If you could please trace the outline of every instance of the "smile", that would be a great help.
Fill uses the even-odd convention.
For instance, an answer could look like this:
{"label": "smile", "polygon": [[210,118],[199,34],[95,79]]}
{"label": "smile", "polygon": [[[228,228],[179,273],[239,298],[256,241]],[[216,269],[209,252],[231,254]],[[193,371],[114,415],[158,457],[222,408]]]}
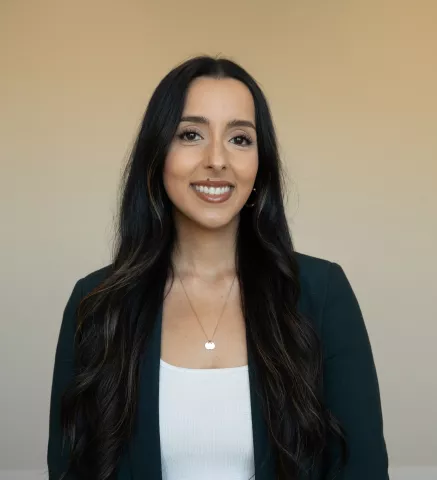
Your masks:
{"label": "smile", "polygon": [[230,185],[218,186],[217,187],[205,185],[197,184],[192,184],[191,187],[198,197],[203,200],[207,202],[214,203],[220,203],[224,202],[228,200],[232,194],[234,187]]}

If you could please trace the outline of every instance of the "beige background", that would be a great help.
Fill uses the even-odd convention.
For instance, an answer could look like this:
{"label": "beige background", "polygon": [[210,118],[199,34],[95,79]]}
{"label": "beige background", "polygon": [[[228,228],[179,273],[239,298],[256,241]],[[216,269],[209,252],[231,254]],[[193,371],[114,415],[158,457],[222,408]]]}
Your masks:
{"label": "beige background", "polygon": [[437,466],[436,294],[437,244],[437,1],[340,0],[164,1],[26,1],[0,0],[0,63],[1,253],[0,469],[44,471],[45,466],[49,397],[54,352],[63,309],[76,279],[108,262],[113,218],[120,172],[152,89],[169,69],[188,56],[204,53],[231,55],[258,79],[270,101],[289,178],[288,214],[297,250],[342,264],[360,301],[372,342],[380,380],[385,420],[385,430],[392,466]]}

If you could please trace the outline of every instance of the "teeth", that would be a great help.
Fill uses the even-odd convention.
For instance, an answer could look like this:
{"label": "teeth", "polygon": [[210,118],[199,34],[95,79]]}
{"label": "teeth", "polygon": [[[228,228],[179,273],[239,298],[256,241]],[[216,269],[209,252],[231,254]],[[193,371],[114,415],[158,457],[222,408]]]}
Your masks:
{"label": "teeth", "polygon": [[230,186],[220,187],[210,187],[199,185],[195,185],[194,188],[198,191],[202,193],[205,193],[209,195],[222,195],[230,191],[231,187]]}

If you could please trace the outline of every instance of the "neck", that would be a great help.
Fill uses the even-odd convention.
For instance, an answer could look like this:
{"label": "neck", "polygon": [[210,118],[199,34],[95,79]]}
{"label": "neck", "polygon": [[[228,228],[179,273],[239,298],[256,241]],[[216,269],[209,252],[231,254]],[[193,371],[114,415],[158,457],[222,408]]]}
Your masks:
{"label": "neck", "polygon": [[177,238],[175,251],[173,257],[173,263],[178,273],[183,276],[192,276],[212,281],[228,276],[234,276],[236,267],[235,263],[236,243],[236,239],[238,224],[238,217],[229,224],[219,229],[210,229],[201,227],[185,217],[176,219],[176,226]]}

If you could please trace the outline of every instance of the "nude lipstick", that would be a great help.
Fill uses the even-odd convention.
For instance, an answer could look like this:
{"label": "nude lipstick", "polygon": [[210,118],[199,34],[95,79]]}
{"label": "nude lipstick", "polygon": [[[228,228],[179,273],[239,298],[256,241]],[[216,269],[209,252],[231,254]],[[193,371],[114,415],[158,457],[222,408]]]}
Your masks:
{"label": "nude lipstick", "polygon": [[228,200],[231,196],[234,189],[234,185],[229,182],[225,181],[214,181],[206,180],[208,181],[195,182],[190,185],[193,190],[199,198],[207,202],[212,203],[222,203]]}

